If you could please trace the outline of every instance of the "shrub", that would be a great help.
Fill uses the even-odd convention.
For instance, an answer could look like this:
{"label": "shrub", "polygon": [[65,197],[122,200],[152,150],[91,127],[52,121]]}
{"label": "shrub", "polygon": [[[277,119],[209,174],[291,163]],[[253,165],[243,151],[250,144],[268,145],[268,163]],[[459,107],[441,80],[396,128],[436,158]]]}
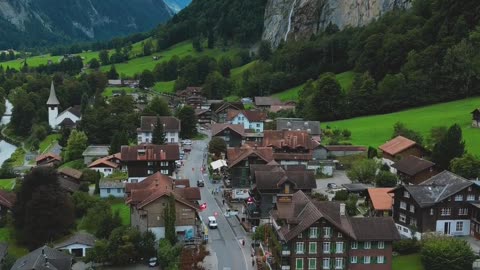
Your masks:
{"label": "shrub", "polygon": [[420,242],[415,238],[411,239],[404,239],[397,241],[393,243],[393,251],[397,252],[400,254],[405,255],[409,254],[416,253],[420,250]]}

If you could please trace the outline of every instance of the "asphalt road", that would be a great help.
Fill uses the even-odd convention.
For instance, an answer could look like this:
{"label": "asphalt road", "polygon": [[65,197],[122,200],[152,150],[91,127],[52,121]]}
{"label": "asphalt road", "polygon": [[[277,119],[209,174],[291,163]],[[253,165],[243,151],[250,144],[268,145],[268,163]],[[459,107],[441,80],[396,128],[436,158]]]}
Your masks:
{"label": "asphalt road", "polygon": [[221,207],[217,202],[212,194],[212,190],[219,186],[212,184],[207,175],[204,176],[201,171],[202,166],[206,162],[204,159],[208,140],[193,141],[192,149],[179,173],[179,178],[189,178],[191,186],[196,186],[198,178],[204,178],[205,182],[205,187],[200,187],[202,199],[200,203],[207,202],[207,209],[200,213],[202,220],[207,223],[208,217],[216,215],[218,225],[218,229],[208,229],[209,244],[213,257],[216,257],[216,265],[215,269],[224,270],[241,270],[252,269],[250,263],[250,250],[248,246],[242,247],[241,242],[246,236],[244,231],[239,226],[238,220],[234,217],[226,218],[223,214]]}

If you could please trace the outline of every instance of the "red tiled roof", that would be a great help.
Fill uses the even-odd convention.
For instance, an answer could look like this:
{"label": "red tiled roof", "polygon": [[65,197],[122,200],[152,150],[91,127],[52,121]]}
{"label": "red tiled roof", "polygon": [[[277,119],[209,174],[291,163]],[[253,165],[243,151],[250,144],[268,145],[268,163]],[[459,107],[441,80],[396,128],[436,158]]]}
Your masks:
{"label": "red tiled roof", "polygon": [[[181,124],[180,120],[175,117],[169,116],[160,116],[159,119],[164,128],[164,132],[179,132],[181,128]],[[141,116],[141,124],[139,129],[137,130],[148,132],[152,132],[157,123],[157,116]]]}
{"label": "red tiled roof", "polygon": [[0,189],[0,205],[1,205],[7,208],[12,208],[16,200],[16,194],[12,192],[8,192]]}
{"label": "red tiled roof", "polygon": [[48,158],[52,158],[52,159],[60,161],[62,160],[60,156],[52,153],[48,153],[44,154],[37,156],[35,160],[36,160],[37,163],[44,160]]}
{"label": "red tiled roof", "polygon": [[379,149],[386,153],[391,155],[395,155],[417,144],[416,143],[416,142],[402,136],[397,136],[395,138],[380,146]]}
{"label": "red tiled roof", "polygon": [[329,151],[366,151],[367,149],[366,147],[360,146],[341,145],[328,145],[323,147]]}
{"label": "red tiled roof", "polygon": [[393,202],[392,194],[391,196],[388,192],[394,189],[392,188],[368,188],[368,193],[374,209],[377,210],[381,211],[386,210],[391,210]]}
{"label": "red tiled roof", "polygon": [[114,168],[114,169],[118,167],[119,165],[119,164],[112,162],[105,158],[104,158],[93,161],[93,162],[87,166],[90,168],[99,167],[107,167]]}
{"label": "red tiled roof", "polygon": [[261,122],[266,120],[268,118],[267,117],[266,113],[258,111],[240,110],[242,111],[236,110],[228,110],[227,115],[227,120],[230,121],[234,118],[239,114],[241,113],[251,122]]}
{"label": "red tiled roof", "polygon": [[121,157],[122,161],[173,161],[179,159],[179,146],[175,144],[162,145],[144,144],[143,145],[133,146],[122,146],[121,151]]}
{"label": "red tiled roof", "polygon": [[274,113],[278,112],[282,110],[295,110],[296,106],[294,105],[271,105],[269,110],[270,112],[274,112]]}
{"label": "red tiled roof", "polygon": [[212,132],[212,136],[216,136],[219,133],[228,128],[229,129],[233,131],[242,136],[244,136],[244,131],[245,133],[244,126],[242,125],[237,125],[225,123],[221,124],[213,124],[211,127]]}

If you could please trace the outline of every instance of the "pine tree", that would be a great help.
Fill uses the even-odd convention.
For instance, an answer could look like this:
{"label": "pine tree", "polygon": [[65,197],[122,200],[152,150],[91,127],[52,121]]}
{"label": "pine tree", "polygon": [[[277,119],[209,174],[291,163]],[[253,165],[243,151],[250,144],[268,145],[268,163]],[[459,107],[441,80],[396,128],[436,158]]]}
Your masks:
{"label": "pine tree", "polygon": [[152,137],[152,143],[155,144],[159,145],[167,143],[166,142],[166,140],[163,125],[161,122],[160,117],[157,116],[157,119],[156,124],[153,130]]}
{"label": "pine tree", "polygon": [[172,192],[168,200],[168,204],[164,211],[163,216],[164,214],[165,232],[165,238],[169,241],[172,246],[176,243],[176,234],[175,225],[176,219],[175,198]]}
{"label": "pine tree", "polygon": [[447,134],[443,137],[441,141],[435,145],[432,154],[432,159],[440,169],[448,169],[451,161],[455,158],[461,157],[465,152],[465,143],[462,137],[462,130],[458,124],[454,124],[448,129]]}
{"label": "pine tree", "polygon": [[125,133],[125,132],[118,131],[116,132],[115,132],[112,138],[109,150],[109,154],[111,155],[117,153],[121,151],[121,146],[124,145],[128,145],[128,139],[126,134]]}

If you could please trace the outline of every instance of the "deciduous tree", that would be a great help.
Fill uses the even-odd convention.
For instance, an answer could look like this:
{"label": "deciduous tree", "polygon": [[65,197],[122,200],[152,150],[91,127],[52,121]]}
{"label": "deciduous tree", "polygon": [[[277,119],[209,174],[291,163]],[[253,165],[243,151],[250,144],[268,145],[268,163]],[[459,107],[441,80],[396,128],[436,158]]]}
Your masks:
{"label": "deciduous tree", "polygon": [[453,237],[443,236],[433,236],[424,240],[421,250],[421,257],[422,263],[426,269],[433,270],[458,270],[471,269],[473,261],[475,260],[475,255],[470,246],[465,240]]}
{"label": "deciduous tree", "polygon": [[450,127],[445,135],[440,142],[435,145],[432,154],[432,159],[436,164],[440,168],[445,170],[449,168],[451,161],[455,158],[461,157],[465,152],[465,143],[462,136],[462,130],[458,124],[455,124]]}
{"label": "deciduous tree", "polygon": [[181,138],[193,138],[197,133],[197,127],[196,129],[197,119],[195,113],[195,112],[192,107],[188,106],[184,106],[180,110],[177,115],[181,122],[181,130],[180,134]]}
{"label": "deciduous tree", "polygon": [[362,160],[356,161],[352,164],[352,168],[351,169],[347,171],[347,176],[353,181],[355,181],[363,183],[373,183],[375,180],[376,172],[378,168],[378,166],[375,160],[369,159],[364,159]]}
{"label": "deciduous tree", "polygon": [[220,153],[225,153],[226,155],[227,145],[223,138],[217,137],[213,137],[209,143],[209,153],[212,153],[218,157],[222,154]]}
{"label": "deciduous tree", "polygon": [[70,161],[83,158],[82,157],[82,153],[86,148],[88,139],[84,132],[76,130],[73,130],[70,135],[68,139],[66,148],[64,152],[64,157],[65,161]]}
{"label": "deciduous tree", "polygon": [[480,177],[480,159],[475,156],[471,154],[465,154],[464,156],[455,158],[450,162],[450,168],[452,172],[463,177],[467,179],[475,179],[479,177]]}

